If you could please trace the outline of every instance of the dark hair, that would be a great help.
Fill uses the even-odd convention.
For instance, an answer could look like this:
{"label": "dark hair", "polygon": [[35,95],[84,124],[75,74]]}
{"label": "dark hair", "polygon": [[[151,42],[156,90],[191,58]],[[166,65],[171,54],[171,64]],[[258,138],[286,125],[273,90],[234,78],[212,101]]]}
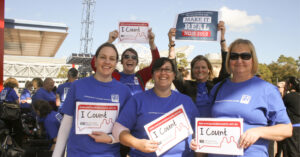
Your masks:
{"label": "dark hair", "polygon": [[100,51],[101,51],[102,48],[106,47],[110,47],[114,49],[116,53],[116,58],[117,56],[116,60],[117,58],[117,62],[119,58],[117,48],[115,47],[116,46],[110,43],[107,42],[99,46],[97,50],[96,51],[95,56],[97,59],[97,55],[98,57]]}
{"label": "dark hair", "polygon": [[69,68],[68,75],[69,76],[73,78],[76,78],[78,75],[78,70],[74,68],[71,68],[70,70]]}
{"label": "dark hair", "polygon": [[42,87],[43,85],[43,80],[41,78],[37,77],[32,79],[32,83],[35,82],[37,82],[38,87]]}
{"label": "dark hair", "polygon": [[129,49],[124,50],[121,56],[121,63],[123,63],[124,56],[127,51],[131,52],[137,56],[137,65],[139,60],[138,59],[138,55],[137,51],[132,48],[127,48]]}
{"label": "dark hair", "polygon": [[41,100],[37,100],[32,103],[34,104],[32,104],[35,110],[40,112],[40,116],[41,118],[46,117],[50,112],[51,114],[52,109],[51,105],[47,102],[49,101]]}
{"label": "dark hair", "polygon": [[170,59],[166,57],[162,57],[156,60],[155,61],[153,64],[151,71],[151,75],[152,74],[167,62],[169,62],[171,64],[172,68],[172,70],[175,74],[176,77],[176,70],[174,64],[171,59]]}
{"label": "dark hair", "polygon": [[197,61],[201,61],[201,60],[205,61],[208,67],[209,71],[209,76],[208,80],[209,80],[213,79],[214,75],[213,72],[213,68],[210,62],[206,57],[202,55],[197,55],[199,56],[194,57],[192,61],[191,62],[191,78],[194,79],[195,79],[194,77],[193,70],[194,66]]}
{"label": "dark hair", "polygon": [[288,88],[288,90],[292,90],[293,89],[297,91],[295,92],[299,92],[300,86],[300,80],[297,78],[293,76],[290,76],[286,81],[286,85]]}

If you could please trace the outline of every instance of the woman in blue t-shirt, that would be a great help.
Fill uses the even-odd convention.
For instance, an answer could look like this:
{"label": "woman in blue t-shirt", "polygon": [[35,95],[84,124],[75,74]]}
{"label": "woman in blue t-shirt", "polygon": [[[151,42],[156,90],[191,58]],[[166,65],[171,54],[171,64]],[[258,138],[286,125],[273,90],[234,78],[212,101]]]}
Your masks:
{"label": "woman in blue t-shirt", "polygon": [[[292,135],[292,126],[280,94],[277,87],[255,76],[258,69],[258,61],[255,49],[251,41],[243,39],[237,39],[230,45],[228,54],[226,60],[226,69],[228,73],[232,74],[232,78],[225,79],[225,82],[216,84],[212,90],[210,96],[212,108],[211,112],[213,117],[218,118],[243,118],[243,132],[238,141],[238,146],[244,149],[244,157],[268,157],[268,148],[269,140],[280,141]],[[228,157],[228,155],[222,155],[208,154],[209,157],[221,156]],[[192,149],[196,148],[195,142],[192,142]],[[215,101],[213,98],[216,93]]]}
{"label": "woman in blue t-shirt", "polygon": [[76,102],[106,103],[108,104],[115,103],[113,104],[119,103],[119,111],[122,111],[123,106],[129,97],[131,97],[130,90],[127,86],[112,78],[112,73],[115,69],[118,59],[118,53],[116,48],[113,44],[105,43],[98,48],[95,55],[95,59],[96,73],[92,76],[80,79],[72,83],[61,111],[64,115],[59,131],[56,145],[54,151],[53,156],[62,156],[66,145],[67,145],[67,156],[76,157],[100,157],[104,156],[111,157],[120,157],[120,147],[119,143],[114,143],[108,134],[101,132],[94,132],[90,135],[82,134],[75,134],[76,120]]}
{"label": "woman in blue t-shirt", "polygon": [[[130,155],[132,157],[151,156],[156,156],[155,152],[158,147],[158,141],[149,140],[144,128],[145,125],[182,104],[185,110],[191,125],[194,126],[195,121],[195,117],[199,115],[199,113],[191,98],[178,92],[171,90],[171,84],[175,77],[175,67],[170,59],[163,57],[154,62],[152,70],[152,77],[154,81],[154,88],[135,95],[128,101],[120,114],[116,123],[113,129],[113,134],[116,139],[119,139],[122,144],[131,148]],[[191,135],[189,137],[180,142],[160,156],[185,157],[191,157],[195,154],[189,149],[189,142],[191,139]]]}
{"label": "woman in blue t-shirt", "polygon": [[14,89],[14,88],[18,88],[18,82],[15,78],[11,78],[11,77],[7,79],[6,79],[4,83],[4,89],[1,91],[0,96],[0,101],[2,101],[3,103],[3,101],[12,103],[19,104],[19,97]]}

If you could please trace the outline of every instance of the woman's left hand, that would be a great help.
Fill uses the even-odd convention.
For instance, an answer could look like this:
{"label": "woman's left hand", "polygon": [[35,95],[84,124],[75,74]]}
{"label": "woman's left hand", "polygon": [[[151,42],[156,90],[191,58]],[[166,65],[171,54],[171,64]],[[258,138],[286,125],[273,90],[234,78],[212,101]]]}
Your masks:
{"label": "woman's left hand", "polygon": [[107,134],[103,132],[101,132],[93,131],[91,135],[90,133],[89,136],[95,140],[95,142],[102,143],[108,143],[106,144],[112,143],[112,138]]}
{"label": "woman's left hand", "polygon": [[259,128],[252,128],[250,129],[249,129],[245,132],[244,133],[240,138],[240,142],[239,143],[240,147],[245,148],[249,147],[250,146],[256,142],[260,137],[259,130]]}

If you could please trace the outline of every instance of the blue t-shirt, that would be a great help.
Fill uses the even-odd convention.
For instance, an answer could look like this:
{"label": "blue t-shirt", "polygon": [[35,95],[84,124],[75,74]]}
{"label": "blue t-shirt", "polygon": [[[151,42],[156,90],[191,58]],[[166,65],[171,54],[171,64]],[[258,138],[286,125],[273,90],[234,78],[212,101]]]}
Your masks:
{"label": "blue t-shirt", "polygon": [[44,122],[44,126],[46,130],[46,132],[49,137],[49,139],[53,139],[57,137],[58,132],[60,125],[60,123],[62,119],[62,115],[59,113],[55,111],[52,111],[45,117]]}
{"label": "blue t-shirt", "polygon": [[[136,94],[127,102],[124,108],[121,112],[118,118],[117,122],[118,122],[130,130],[131,134],[135,137],[139,139],[149,139],[145,131],[144,126],[148,123],[154,120],[173,109],[182,104],[184,108],[192,126],[194,129],[195,121],[195,117],[200,115],[196,107],[191,98],[176,91],[172,91],[172,93],[169,97],[165,98],[158,97],[154,92],[153,89],[140,93]],[[168,156],[176,157],[187,156],[192,156],[195,154],[190,150],[189,146],[192,135],[179,143],[168,151],[161,155],[165,157]],[[141,156],[147,156],[151,157],[157,155],[154,153],[144,153],[138,150],[132,148],[130,152],[130,157]]]}
{"label": "blue t-shirt", "polygon": [[131,92],[132,95],[136,94],[140,92],[143,92],[143,90],[139,83],[138,78],[137,79],[136,74],[126,74],[122,72],[120,72],[121,77],[120,78],[120,82],[126,85],[130,88]]}
{"label": "blue t-shirt", "polygon": [[211,117],[210,107],[211,105],[210,106],[210,101],[207,88],[206,86],[206,82],[202,83],[198,83],[197,85],[197,89],[196,104],[197,107],[199,112],[200,112],[201,117]]}
{"label": "blue t-shirt", "polygon": [[61,101],[59,108],[60,111],[63,105],[69,89],[71,85],[72,82],[67,82],[65,83],[64,83],[58,86],[57,91],[56,89],[56,93],[60,96],[60,103]]}
{"label": "blue t-shirt", "polygon": [[1,91],[0,96],[0,100],[3,101],[15,103],[19,98],[16,92],[13,88],[7,87],[6,87]]}
{"label": "blue t-shirt", "polygon": [[47,101],[51,104],[52,102],[56,102],[56,96],[54,92],[50,91],[50,92],[46,90],[42,87],[38,89],[36,93],[32,96],[32,100],[33,102],[37,100],[43,100]]}
{"label": "blue t-shirt", "polygon": [[[290,123],[283,101],[277,87],[263,80],[256,77],[254,77],[244,82],[236,83],[232,82],[228,78],[219,90],[216,98],[215,102],[212,107],[212,116],[220,118],[244,118],[244,132],[249,129],[258,127],[269,126],[279,124],[286,124]],[[258,141],[246,149],[244,151],[244,156],[247,157],[259,156],[260,157],[268,157],[268,145],[269,141],[265,139],[259,139]],[[212,89],[210,97],[212,101],[212,99],[217,87],[220,83]],[[223,156],[221,155],[214,155],[212,154],[208,157],[217,156]],[[229,156],[223,155],[225,157]]]}
{"label": "blue t-shirt", "polygon": [[21,101],[23,100],[27,100],[29,97],[31,100],[31,94],[29,90],[25,88],[22,92],[20,96],[20,99],[21,108],[31,108],[30,104],[26,103],[28,102],[22,103]]}
{"label": "blue t-shirt", "polygon": [[92,76],[91,76],[76,81],[72,83],[66,99],[62,108],[62,112],[73,117],[72,127],[69,136],[67,146],[67,150],[68,156],[76,157],[79,156],[91,156],[95,157],[106,156],[120,156],[119,151],[120,147],[119,143],[113,144],[97,143],[92,138],[87,135],[76,135],[75,132],[75,109],[77,101],[88,102],[114,103],[120,103],[120,111],[122,111],[124,103],[131,97],[130,90],[127,86],[114,79],[110,82],[105,83],[97,80]]}

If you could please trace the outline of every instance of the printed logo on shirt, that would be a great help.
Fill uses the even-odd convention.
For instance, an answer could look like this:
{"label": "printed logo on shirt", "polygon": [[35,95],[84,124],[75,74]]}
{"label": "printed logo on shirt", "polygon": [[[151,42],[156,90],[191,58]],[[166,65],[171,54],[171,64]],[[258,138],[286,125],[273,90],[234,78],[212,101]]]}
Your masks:
{"label": "printed logo on shirt", "polygon": [[112,94],[111,97],[111,101],[114,102],[119,102],[119,95],[117,94]]}
{"label": "printed logo on shirt", "polygon": [[155,114],[162,115],[166,113],[161,112],[148,112],[148,114]]}
{"label": "printed logo on shirt", "polygon": [[134,83],[135,85],[139,85],[138,78],[136,77],[134,77]]}
{"label": "printed logo on shirt", "polygon": [[57,119],[60,123],[63,118],[63,115],[61,113],[57,113],[55,116],[56,120]]}
{"label": "printed logo on shirt", "polygon": [[66,87],[64,88],[64,92],[63,96],[62,101],[64,101],[68,92],[69,88],[70,87]]}
{"label": "printed logo on shirt", "polygon": [[250,100],[251,100],[251,96],[247,95],[242,95],[242,97],[240,101],[240,103],[245,104],[249,104]]}
{"label": "printed logo on shirt", "polygon": [[0,98],[0,100],[5,100],[7,94],[7,90],[2,90]]}

